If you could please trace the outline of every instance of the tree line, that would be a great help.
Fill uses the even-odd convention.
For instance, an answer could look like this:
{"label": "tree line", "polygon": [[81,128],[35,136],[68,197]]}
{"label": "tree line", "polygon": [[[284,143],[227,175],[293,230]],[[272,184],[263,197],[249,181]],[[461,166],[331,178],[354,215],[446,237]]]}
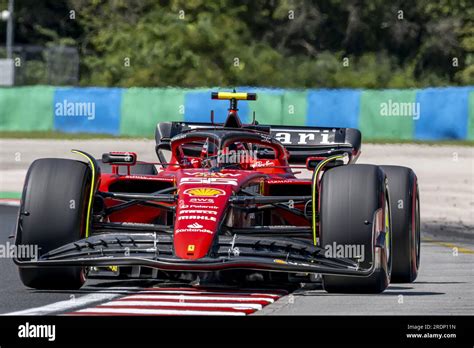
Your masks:
{"label": "tree line", "polygon": [[[411,88],[448,85],[472,85],[474,81],[474,7],[470,0],[402,0],[396,1],[376,0],[157,0],[16,0],[15,5],[15,45],[69,46],[78,48],[80,60],[80,85],[113,86],[170,86],[191,87],[244,85],[293,88],[344,87],[377,88]],[[0,24],[0,38],[4,44],[5,26]],[[0,10],[6,8],[7,0],[0,0]]]}

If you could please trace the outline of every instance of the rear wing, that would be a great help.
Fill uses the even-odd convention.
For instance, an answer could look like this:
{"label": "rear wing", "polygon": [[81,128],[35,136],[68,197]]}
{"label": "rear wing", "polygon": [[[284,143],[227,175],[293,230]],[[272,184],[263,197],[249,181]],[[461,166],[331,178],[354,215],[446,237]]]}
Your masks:
{"label": "rear wing", "polygon": [[[361,143],[361,133],[358,129],[350,128],[340,128],[322,127],[290,126],[260,125],[243,125],[242,129],[253,130],[270,134],[274,138],[283,144],[290,154],[289,162],[292,164],[305,164],[307,157],[316,156],[328,156],[337,153],[349,153],[352,163],[356,160],[360,153]],[[214,128],[219,129],[224,128],[222,124],[201,123],[193,122],[162,122],[157,125],[155,136],[156,142],[156,151],[161,161],[159,150],[164,149],[170,150],[170,141],[172,137],[187,131],[203,128]],[[232,129],[235,131],[239,129]]]}
{"label": "rear wing", "polygon": [[316,156],[327,156],[338,153],[348,153],[352,162],[356,160],[360,153],[361,145],[361,132],[357,129],[353,128],[349,128],[290,126],[270,126],[270,135],[281,142],[290,153],[290,163],[295,164],[305,164],[307,157]]}

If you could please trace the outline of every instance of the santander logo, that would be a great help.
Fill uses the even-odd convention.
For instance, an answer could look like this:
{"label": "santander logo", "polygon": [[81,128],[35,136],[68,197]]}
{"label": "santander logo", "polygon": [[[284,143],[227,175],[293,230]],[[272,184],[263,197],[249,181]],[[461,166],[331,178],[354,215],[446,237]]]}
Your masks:
{"label": "santander logo", "polygon": [[203,228],[203,226],[196,222],[196,223],[191,224],[187,226],[187,228],[192,229],[199,229]]}

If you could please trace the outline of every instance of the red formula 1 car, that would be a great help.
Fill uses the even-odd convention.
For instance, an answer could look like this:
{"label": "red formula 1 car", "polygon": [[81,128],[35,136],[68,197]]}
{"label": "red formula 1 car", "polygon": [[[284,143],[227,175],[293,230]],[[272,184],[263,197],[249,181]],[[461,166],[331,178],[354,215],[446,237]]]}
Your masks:
{"label": "red formula 1 car", "polygon": [[[322,279],[325,291],[375,293],[383,291],[390,282],[411,282],[416,278],[420,260],[420,230],[417,179],[413,171],[406,167],[354,164],[360,154],[361,134],[357,129],[259,125],[255,120],[249,125],[242,124],[237,113],[237,100],[256,100],[255,93],[212,93],[212,99],[230,99],[229,113],[224,124],[208,123],[163,122],[156,126],[156,143],[157,163],[138,162],[135,153],[106,152],[100,160],[78,150],[72,151],[83,156],[84,161],[65,159],[38,159],[31,164],[26,178],[17,225],[16,245],[38,245],[40,251],[36,258],[16,258],[21,278],[25,286],[42,289],[80,288],[88,276],[106,276],[184,279],[211,278],[215,281],[235,283],[258,281],[269,283],[295,281],[299,282]],[[306,178],[297,178],[297,171],[306,171]]]}

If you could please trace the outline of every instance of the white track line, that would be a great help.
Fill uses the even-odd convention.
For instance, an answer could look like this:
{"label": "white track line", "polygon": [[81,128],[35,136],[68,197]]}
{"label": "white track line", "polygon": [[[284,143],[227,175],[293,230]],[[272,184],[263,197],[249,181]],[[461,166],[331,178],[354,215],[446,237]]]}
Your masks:
{"label": "white track line", "polygon": [[109,301],[115,298],[120,296],[120,294],[112,294],[91,294],[80,297],[73,299],[58,302],[43,306],[20,311],[13,312],[4,314],[2,315],[13,315],[17,316],[30,315],[49,315],[53,313],[57,313],[70,311],[80,307],[91,305],[98,302]]}
{"label": "white track line", "polygon": [[[115,299],[124,295],[124,289],[119,290],[112,288],[108,290],[82,296],[78,295],[68,300],[61,301],[46,305],[29,309],[7,313],[1,315],[9,316],[10,315],[24,315],[28,316],[39,315],[49,315],[55,313],[69,312],[78,308],[92,305],[98,303]],[[139,288],[129,288],[127,292],[137,291]]]}
{"label": "white track line", "polygon": [[75,312],[75,314],[86,314],[90,315],[99,314],[108,314],[112,315],[116,314],[139,315],[187,315],[210,316],[244,316],[247,314],[244,312],[232,311],[205,311],[187,310],[183,309],[179,310],[159,309],[148,309],[126,308],[101,308],[97,307],[95,308],[85,309]]}

